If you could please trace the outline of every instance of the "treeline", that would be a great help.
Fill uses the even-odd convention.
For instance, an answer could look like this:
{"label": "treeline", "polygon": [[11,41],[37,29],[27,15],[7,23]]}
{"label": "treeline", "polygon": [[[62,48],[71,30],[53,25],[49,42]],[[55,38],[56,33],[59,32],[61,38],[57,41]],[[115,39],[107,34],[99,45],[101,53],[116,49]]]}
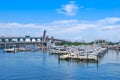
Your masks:
{"label": "treeline", "polygon": [[[66,46],[64,45],[69,46],[75,45],[73,46],[86,45],[93,45],[95,43],[93,42],[60,42],[62,43],[57,43],[57,45],[59,45],[64,46],[62,45]],[[120,43],[118,42],[107,42],[104,44],[111,45],[115,45]],[[98,44],[97,42],[96,44]]]}
{"label": "treeline", "polygon": [[118,45],[120,42],[107,42],[109,46],[110,45]]}
{"label": "treeline", "polygon": [[75,45],[73,46],[85,45],[92,45],[94,43],[92,42],[88,42],[90,43],[84,42],[63,42],[56,44],[58,45],[62,45],[60,46],[65,45],[70,46]]}

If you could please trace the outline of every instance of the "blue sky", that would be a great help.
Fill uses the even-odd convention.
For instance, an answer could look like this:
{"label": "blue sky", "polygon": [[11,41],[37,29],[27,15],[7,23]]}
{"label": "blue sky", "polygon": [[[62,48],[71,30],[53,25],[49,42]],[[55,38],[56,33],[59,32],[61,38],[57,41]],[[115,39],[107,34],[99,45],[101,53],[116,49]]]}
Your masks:
{"label": "blue sky", "polygon": [[119,6],[120,0],[50,0],[52,1],[48,0],[1,0],[0,3],[0,36],[22,36],[26,35],[35,36],[41,36],[44,29],[48,30],[47,31],[47,35],[51,36],[55,36],[57,38],[75,41],[75,40],[79,41],[81,40],[92,41],[96,39],[105,39],[111,41],[119,41],[120,39],[119,32],[120,34],[120,4]]}

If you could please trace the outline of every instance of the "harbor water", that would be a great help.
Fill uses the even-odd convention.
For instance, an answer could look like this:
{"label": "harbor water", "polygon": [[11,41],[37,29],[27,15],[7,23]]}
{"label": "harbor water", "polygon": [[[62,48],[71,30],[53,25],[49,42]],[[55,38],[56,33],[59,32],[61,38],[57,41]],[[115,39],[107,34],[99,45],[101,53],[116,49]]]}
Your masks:
{"label": "harbor water", "polygon": [[59,60],[57,55],[52,55],[45,51],[30,52],[26,52],[8,53],[4,53],[2,49],[0,51],[0,80],[120,80],[120,51],[108,50],[104,56],[102,57],[98,63],[94,62],[84,62],[73,60],[71,61]]}

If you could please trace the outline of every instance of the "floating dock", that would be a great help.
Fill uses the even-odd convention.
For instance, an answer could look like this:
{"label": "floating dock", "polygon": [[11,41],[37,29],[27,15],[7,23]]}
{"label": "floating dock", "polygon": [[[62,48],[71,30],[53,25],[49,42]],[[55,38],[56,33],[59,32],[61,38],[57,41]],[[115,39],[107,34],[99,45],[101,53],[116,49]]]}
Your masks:
{"label": "floating dock", "polygon": [[108,48],[96,47],[90,47],[89,49],[85,47],[85,49],[81,49],[77,47],[57,47],[53,49],[50,51],[50,55],[51,53],[54,54],[58,54],[59,55],[59,59],[64,60],[72,59],[73,60],[77,59],[78,60],[93,60],[98,61],[98,58],[102,56],[106,53],[107,49]]}

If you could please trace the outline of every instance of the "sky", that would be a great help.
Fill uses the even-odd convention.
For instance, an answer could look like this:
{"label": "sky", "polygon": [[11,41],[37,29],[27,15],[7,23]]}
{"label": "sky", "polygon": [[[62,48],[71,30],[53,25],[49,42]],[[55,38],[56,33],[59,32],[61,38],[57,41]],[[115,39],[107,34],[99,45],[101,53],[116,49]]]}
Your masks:
{"label": "sky", "polygon": [[92,41],[98,39],[104,39],[110,41],[119,41],[120,39],[120,4],[119,6],[120,0],[0,0],[0,36],[23,36],[27,35],[34,36],[42,36],[44,30],[46,30],[48,36],[53,36],[56,38],[68,40],[73,41],[79,41],[83,40],[88,41]]}

